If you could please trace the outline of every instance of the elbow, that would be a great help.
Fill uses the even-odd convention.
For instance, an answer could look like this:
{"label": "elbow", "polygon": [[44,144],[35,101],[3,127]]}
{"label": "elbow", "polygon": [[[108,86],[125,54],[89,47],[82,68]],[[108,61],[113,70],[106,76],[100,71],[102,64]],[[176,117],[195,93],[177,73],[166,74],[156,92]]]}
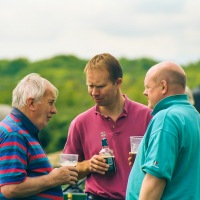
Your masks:
{"label": "elbow", "polygon": [[9,185],[3,185],[5,186],[1,186],[1,189],[0,187],[2,195],[6,198],[10,199],[11,198],[18,198],[18,196],[17,196],[15,187],[12,186],[11,188]]}

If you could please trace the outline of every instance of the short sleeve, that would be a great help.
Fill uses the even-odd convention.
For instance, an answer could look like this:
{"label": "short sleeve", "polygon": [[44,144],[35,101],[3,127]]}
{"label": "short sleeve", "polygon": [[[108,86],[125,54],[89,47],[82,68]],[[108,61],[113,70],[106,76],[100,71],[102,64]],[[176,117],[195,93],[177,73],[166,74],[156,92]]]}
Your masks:
{"label": "short sleeve", "polygon": [[144,164],[142,167],[143,171],[159,178],[164,178],[168,180],[170,180],[173,174],[173,172],[177,158],[178,154],[178,142],[176,130],[172,123],[171,124],[170,120],[165,120],[164,125],[160,127],[152,126],[154,127],[151,131],[151,135],[150,135],[148,143],[146,147],[146,159]]}
{"label": "short sleeve", "polygon": [[2,140],[0,151],[1,158],[0,159],[0,186],[4,185],[18,183],[22,182],[26,177],[27,157],[27,149],[26,144],[23,138],[19,133],[13,132],[11,133],[5,134],[3,138],[1,138]]}

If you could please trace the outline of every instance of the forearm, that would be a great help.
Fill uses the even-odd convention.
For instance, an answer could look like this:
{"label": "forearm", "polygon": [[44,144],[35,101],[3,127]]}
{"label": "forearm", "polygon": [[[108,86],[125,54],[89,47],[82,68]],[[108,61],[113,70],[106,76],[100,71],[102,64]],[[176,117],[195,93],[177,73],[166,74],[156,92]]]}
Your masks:
{"label": "forearm", "polygon": [[52,181],[51,180],[48,175],[44,175],[44,176],[29,178],[31,177],[27,177],[25,181],[21,183],[17,184],[7,185],[1,187],[1,191],[5,197],[6,196],[8,198],[19,198],[31,196],[39,193],[43,191],[56,186],[56,183]]}
{"label": "forearm", "polygon": [[78,162],[77,167],[77,168],[79,171],[78,175],[78,179],[82,179],[86,177],[87,175],[91,173],[90,170],[90,165],[89,160],[84,160],[86,161]]}
{"label": "forearm", "polygon": [[32,196],[41,193],[41,192],[49,189],[52,188],[66,184],[75,184],[78,179],[77,180],[78,175],[78,171],[76,167],[66,167],[54,168],[49,174],[41,176],[35,177],[27,177],[24,182],[17,184],[15,184],[5,185],[1,187],[1,191],[3,195],[7,198],[19,198]]}
{"label": "forearm", "polygon": [[146,174],[143,181],[140,192],[139,200],[147,200],[151,199],[156,200],[160,200],[162,196],[166,183],[165,179],[160,179],[153,176],[149,174]]}

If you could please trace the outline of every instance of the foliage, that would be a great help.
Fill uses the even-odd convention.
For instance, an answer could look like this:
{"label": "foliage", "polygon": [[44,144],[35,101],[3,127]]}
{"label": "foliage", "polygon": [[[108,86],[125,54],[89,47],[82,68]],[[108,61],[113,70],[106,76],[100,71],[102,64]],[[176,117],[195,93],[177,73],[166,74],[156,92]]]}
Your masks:
{"label": "foliage", "polygon": [[[12,91],[20,79],[29,73],[35,72],[51,81],[59,90],[59,96],[56,103],[58,114],[53,117],[49,124],[40,134],[40,140],[46,151],[48,153],[62,150],[64,146],[67,136],[68,128],[73,118],[90,107],[94,105],[94,103],[88,94],[85,82],[85,75],[83,71],[87,61],[79,58],[73,55],[59,55],[51,58],[35,62],[31,62],[25,58],[20,58],[12,60],[0,60],[0,77],[1,81],[0,88],[0,92],[1,96],[0,103],[7,104],[11,104]],[[146,105],[147,101],[143,94],[144,86],[143,80],[146,72],[150,67],[159,62],[149,58],[143,58],[132,60],[124,58],[118,58],[122,66],[124,75],[124,81],[122,87],[122,91],[130,98]],[[197,87],[200,83],[200,61],[194,63],[190,63],[184,67],[188,78],[188,85],[191,89]]]}

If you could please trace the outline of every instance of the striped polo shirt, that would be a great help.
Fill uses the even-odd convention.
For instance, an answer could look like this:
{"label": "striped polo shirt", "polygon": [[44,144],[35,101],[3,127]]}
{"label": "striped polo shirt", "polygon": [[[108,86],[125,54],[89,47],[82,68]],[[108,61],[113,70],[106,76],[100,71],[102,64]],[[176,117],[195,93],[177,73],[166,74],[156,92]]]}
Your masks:
{"label": "striped polo shirt", "polygon": [[[0,186],[12,184],[17,184],[22,182],[28,177],[35,177],[45,175],[51,172],[53,168],[48,159],[44,151],[39,142],[38,138],[38,134],[39,130],[24,114],[17,109],[13,108],[12,112],[4,119],[0,123]],[[20,199],[39,200],[55,199],[59,200],[63,199],[63,195],[61,187],[55,187],[42,192],[33,196]],[[6,199],[0,191],[0,199]]]}

